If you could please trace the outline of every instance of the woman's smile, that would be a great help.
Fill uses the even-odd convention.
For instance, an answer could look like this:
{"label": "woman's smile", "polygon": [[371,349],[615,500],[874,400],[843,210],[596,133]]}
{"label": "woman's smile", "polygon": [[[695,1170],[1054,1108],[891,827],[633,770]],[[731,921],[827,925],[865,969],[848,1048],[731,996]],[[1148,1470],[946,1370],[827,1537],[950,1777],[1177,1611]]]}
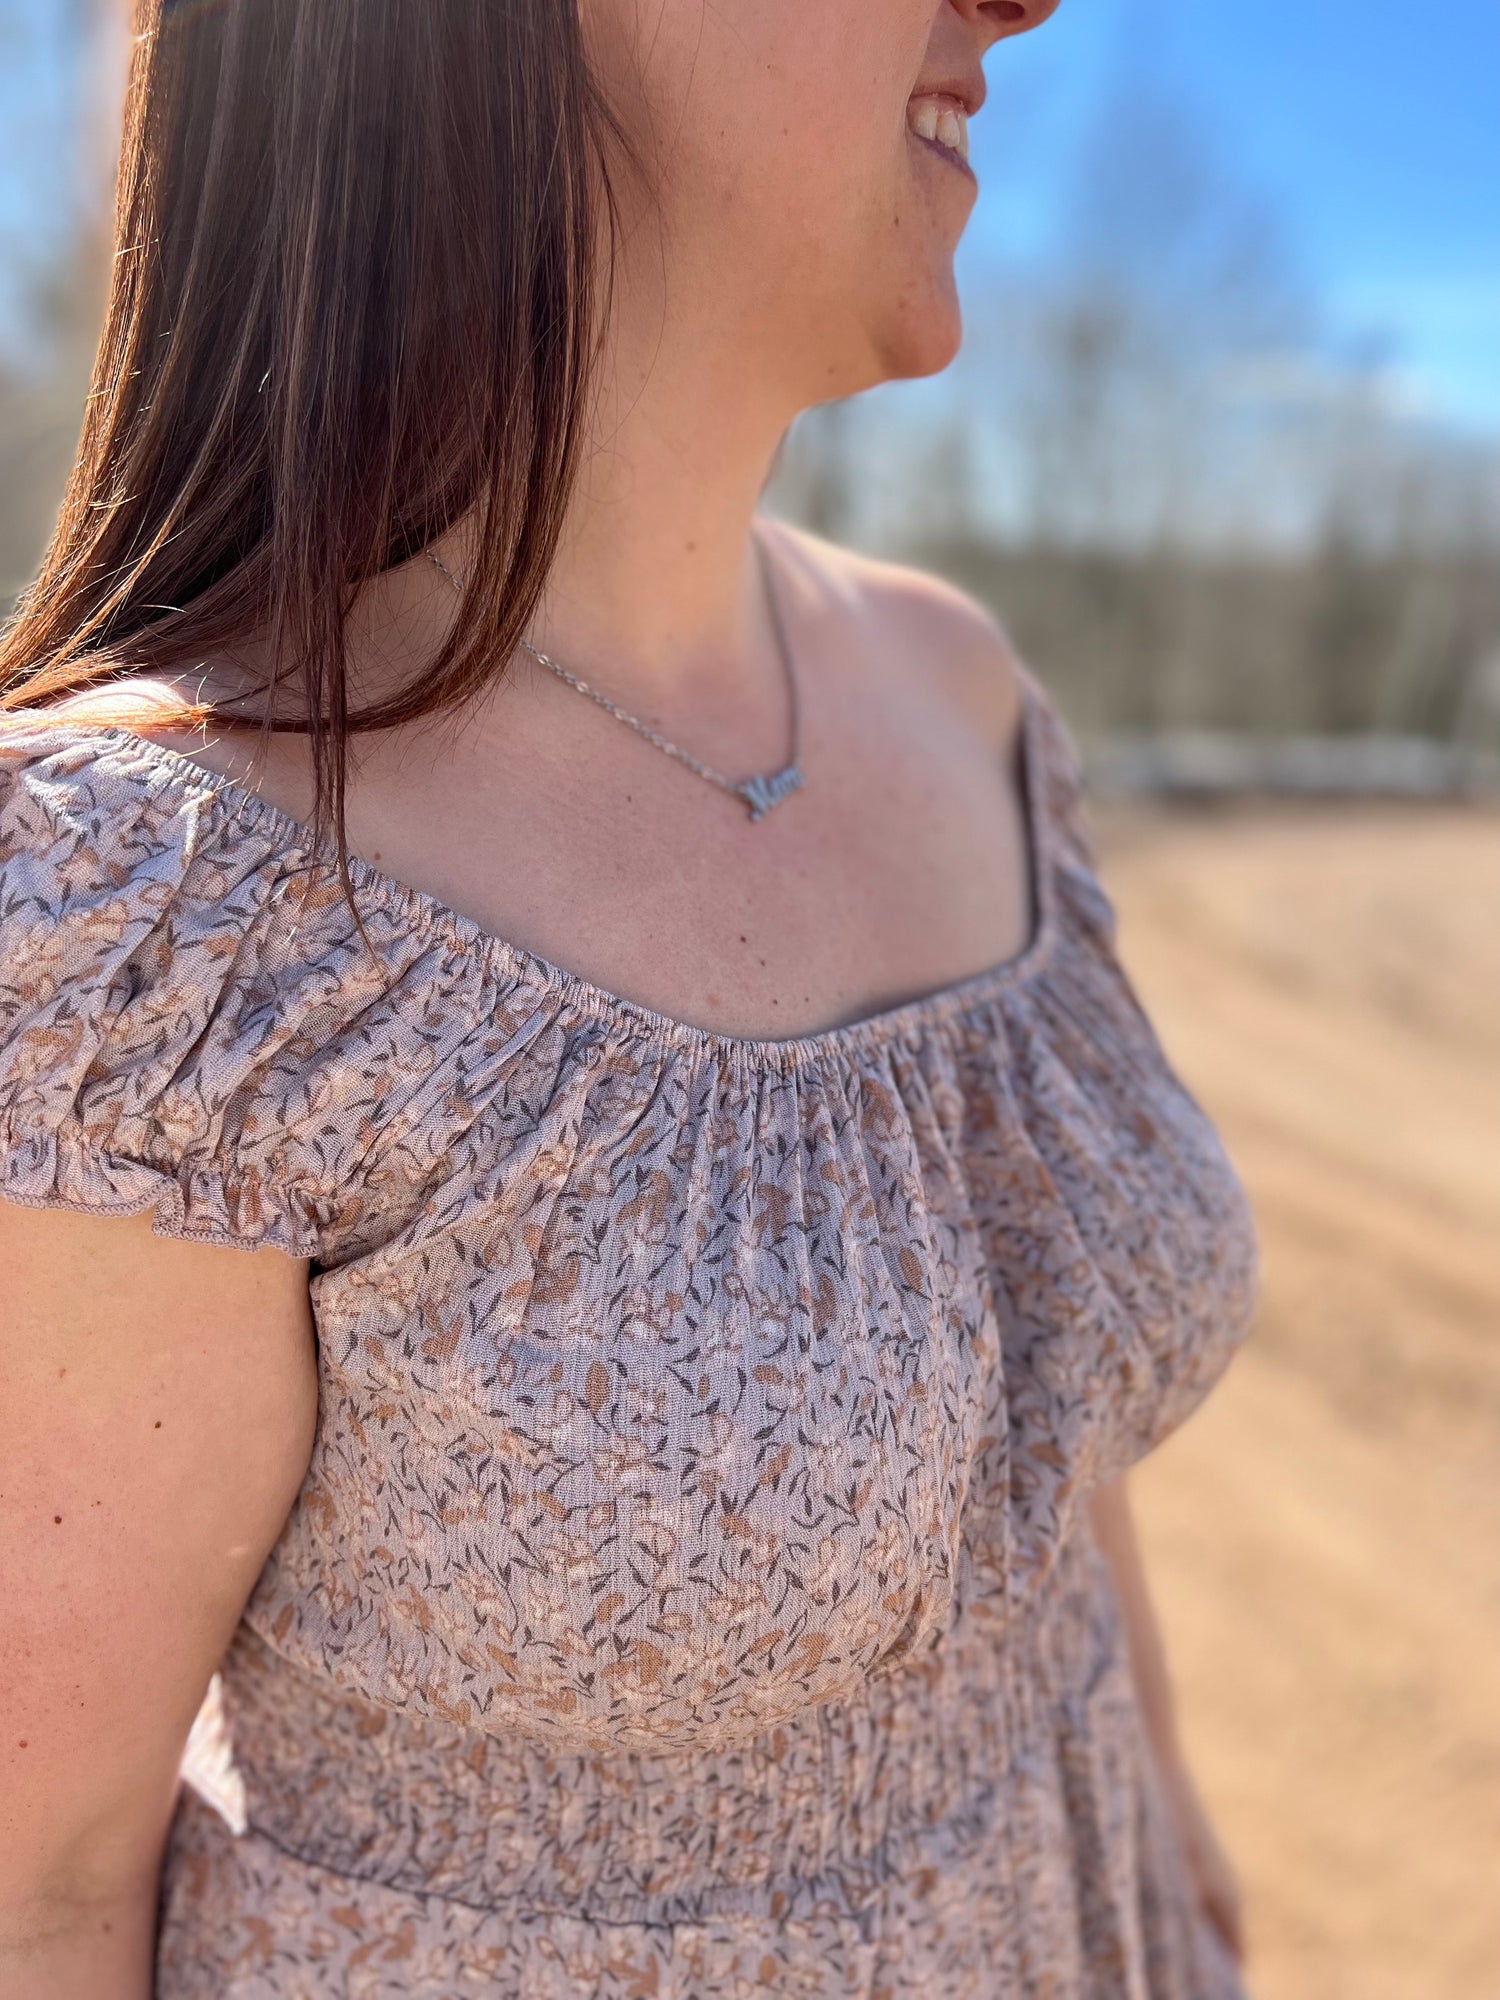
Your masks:
{"label": "woman's smile", "polygon": [[968,109],[962,100],[948,93],[916,93],[907,103],[906,121],[909,133],[927,148],[963,172],[977,185],[977,179],[969,162]]}

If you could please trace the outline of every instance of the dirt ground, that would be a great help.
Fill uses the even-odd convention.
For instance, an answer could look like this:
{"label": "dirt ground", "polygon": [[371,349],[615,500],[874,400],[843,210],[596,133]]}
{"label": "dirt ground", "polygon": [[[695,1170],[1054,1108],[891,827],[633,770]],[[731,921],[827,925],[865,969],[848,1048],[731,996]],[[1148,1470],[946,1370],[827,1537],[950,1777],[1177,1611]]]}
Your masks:
{"label": "dirt ground", "polygon": [[1500,2000],[1500,814],[1476,807],[1255,804],[1168,809],[1098,804],[1093,811],[1105,882],[1119,909],[1121,954],[1177,1071],[1217,1121],[1256,1208],[1263,1258],[1262,1308],[1249,1340],[1202,1408],[1131,1474],[1135,1510],[1172,1661],[1186,1745],[1246,1895],[1247,1980],[1257,2000]]}

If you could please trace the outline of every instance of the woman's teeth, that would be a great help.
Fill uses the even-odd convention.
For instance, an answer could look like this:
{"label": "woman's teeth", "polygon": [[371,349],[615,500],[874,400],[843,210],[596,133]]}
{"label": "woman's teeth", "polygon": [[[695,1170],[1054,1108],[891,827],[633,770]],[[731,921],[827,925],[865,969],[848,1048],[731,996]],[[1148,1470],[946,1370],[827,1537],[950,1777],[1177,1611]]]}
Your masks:
{"label": "woman's teeth", "polygon": [[967,161],[969,156],[967,114],[948,98],[916,97],[908,101],[907,120],[909,127],[917,136],[938,143]]}

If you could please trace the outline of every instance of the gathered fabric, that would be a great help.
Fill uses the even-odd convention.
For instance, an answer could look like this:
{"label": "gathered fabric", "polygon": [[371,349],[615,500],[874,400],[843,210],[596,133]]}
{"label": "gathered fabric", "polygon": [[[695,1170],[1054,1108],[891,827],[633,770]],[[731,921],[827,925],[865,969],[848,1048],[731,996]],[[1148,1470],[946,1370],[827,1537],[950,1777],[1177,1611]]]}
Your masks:
{"label": "gathered fabric", "polygon": [[0,718],[0,1196],[36,1206],[151,1215],[158,1234],[306,1257],[318,1339],[319,1415],[310,1466],[220,1669],[243,1819],[186,1788],[163,1871],[157,2000],[487,1995],[499,2000],[728,2000],[763,1992],[876,2000],[1244,2000],[1240,1973],[1197,1906],[1143,1729],[1111,1574],[1089,1528],[1088,1495],[1151,1451],[1203,1402],[1251,1327],[1258,1242],[1243,1189],[1210,1122],[1165,1055],[1119,958],[1071,739],[1042,684],[1024,672],[1021,746],[1034,912],[1029,943],[1010,961],[849,1025],[785,1040],[718,1035],[607,992],[350,857],[367,953],[335,875],[331,845],[255,792],[126,730]]}

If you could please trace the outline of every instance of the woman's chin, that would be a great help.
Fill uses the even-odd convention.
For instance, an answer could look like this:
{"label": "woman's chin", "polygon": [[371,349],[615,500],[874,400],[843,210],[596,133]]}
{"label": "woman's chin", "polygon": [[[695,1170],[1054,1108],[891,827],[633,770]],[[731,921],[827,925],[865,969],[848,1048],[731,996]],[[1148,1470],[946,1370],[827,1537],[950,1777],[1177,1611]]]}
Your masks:
{"label": "woman's chin", "polygon": [[950,275],[947,285],[934,284],[929,288],[912,287],[903,289],[900,314],[887,322],[879,347],[887,376],[894,378],[918,377],[939,373],[951,364],[961,347],[963,332],[961,305]]}
{"label": "woman's chin", "polygon": [[890,273],[878,293],[865,298],[858,319],[849,319],[838,355],[831,353],[827,336],[828,314],[808,320],[805,356],[815,368],[816,401],[839,400],[868,391],[885,381],[938,374],[952,364],[964,335],[961,306],[950,262],[945,268]]}

